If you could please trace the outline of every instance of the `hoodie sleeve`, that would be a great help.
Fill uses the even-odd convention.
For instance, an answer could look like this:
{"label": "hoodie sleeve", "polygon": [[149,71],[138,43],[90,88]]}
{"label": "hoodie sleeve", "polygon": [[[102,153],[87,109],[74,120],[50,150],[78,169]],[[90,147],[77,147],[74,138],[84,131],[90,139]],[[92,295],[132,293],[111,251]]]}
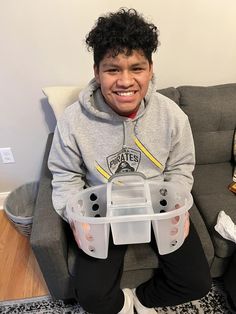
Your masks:
{"label": "hoodie sleeve", "polygon": [[177,182],[182,185],[190,191],[191,191],[193,183],[193,178],[192,173],[194,169],[195,163],[195,152],[193,138],[191,129],[189,121],[186,116],[185,122],[175,130],[177,134],[172,134],[172,143],[171,148],[164,172],[164,181],[173,181]]}
{"label": "hoodie sleeve", "polygon": [[53,176],[52,183],[52,199],[53,205],[58,214],[65,220],[68,221],[65,209],[67,201],[71,195],[75,194],[80,190],[82,190],[85,184],[84,180],[85,174],[83,167],[83,161],[78,147],[72,134],[70,134],[68,125],[63,120],[58,123],[55,131],[51,149],[50,152],[48,162],[48,166]]}

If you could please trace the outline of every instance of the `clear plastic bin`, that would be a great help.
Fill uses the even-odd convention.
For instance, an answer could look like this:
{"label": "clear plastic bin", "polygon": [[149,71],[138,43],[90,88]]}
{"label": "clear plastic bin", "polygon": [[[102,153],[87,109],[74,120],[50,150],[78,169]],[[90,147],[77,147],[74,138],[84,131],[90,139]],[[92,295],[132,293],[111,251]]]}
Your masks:
{"label": "clear plastic bin", "polygon": [[114,244],[126,244],[150,242],[151,238],[151,223],[153,228],[158,248],[160,254],[168,254],[178,249],[182,244],[184,240],[184,228],[185,214],[191,207],[193,203],[191,194],[186,192],[177,184],[169,182],[149,181],[137,173],[115,176],[106,184],[88,188],[75,195],[69,200],[66,208],[69,221],[78,245],[86,253],[91,256],[98,258],[106,258],[108,253],[108,249],[110,230],[110,225],[111,227]]}
{"label": "clear plastic bin", "polygon": [[132,175],[123,174],[118,176],[113,176],[107,185],[107,216],[112,218],[110,221],[113,239],[114,244],[120,244],[141,243],[150,242],[151,238],[151,222],[149,217],[147,215],[153,214],[150,192],[148,183],[144,176],[137,174]]}

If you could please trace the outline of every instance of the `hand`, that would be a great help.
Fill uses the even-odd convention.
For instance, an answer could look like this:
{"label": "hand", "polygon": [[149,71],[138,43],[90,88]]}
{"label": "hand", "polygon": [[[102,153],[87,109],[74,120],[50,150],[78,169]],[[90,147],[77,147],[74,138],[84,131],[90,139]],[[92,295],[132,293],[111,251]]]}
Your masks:
{"label": "hand", "polygon": [[[185,219],[184,226],[184,240],[185,240],[189,233],[190,225],[189,212],[186,212],[184,218]],[[172,223],[175,224],[179,222],[180,216],[175,216],[177,217],[172,218]],[[179,206],[181,205],[177,204],[175,205],[175,209],[177,209],[181,207]],[[173,236],[175,234],[174,232]],[[176,231],[177,233],[177,230]]]}
{"label": "hand", "polygon": [[190,225],[189,212],[187,212],[186,214],[185,212],[185,216],[184,231],[184,239],[186,239],[186,237],[187,237],[189,233]]}
{"label": "hand", "polygon": [[71,220],[69,222],[71,228],[73,232],[74,238],[77,243],[78,247],[81,248],[81,247],[79,236],[77,231],[76,233],[75,224],[74,226],[74,222],[75,221]]}

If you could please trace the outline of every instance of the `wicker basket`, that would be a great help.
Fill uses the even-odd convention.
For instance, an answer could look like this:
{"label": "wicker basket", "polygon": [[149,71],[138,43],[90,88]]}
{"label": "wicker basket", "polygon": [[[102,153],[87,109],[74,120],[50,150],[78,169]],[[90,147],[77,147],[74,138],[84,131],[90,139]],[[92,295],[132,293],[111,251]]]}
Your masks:
{"label": "wicker basket", "polygon": [[35,203],[38,191],[38,182],[31,182],[23,185],[19,187],[10,193],[6,199],[4,203],[4,209],[6,214],[8,218],[14,225],[19,232],[25,236],[30,236],[31,232]]}

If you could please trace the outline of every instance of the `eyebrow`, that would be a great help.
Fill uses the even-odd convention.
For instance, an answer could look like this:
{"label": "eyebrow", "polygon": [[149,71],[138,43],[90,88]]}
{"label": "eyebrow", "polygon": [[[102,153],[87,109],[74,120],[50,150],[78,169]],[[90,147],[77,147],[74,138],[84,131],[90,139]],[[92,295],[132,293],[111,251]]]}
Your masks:
{"label": "eyebrow", "polygon": [[[120,66],[118,64],[114,63],[105,63],[104,62],[103,67],[114,67],[119,68]],[[131,65],[131,67],[143,66],[148,64],[147,62],[143,61],[136,63]]]}
{"label": "eyebrow", "polygon": [[119,67],[119,65],[118,64],[110,63],[105,63],[101,66],[106,67]]}
{"label": "eyebrow", "polygon": [[141,61],[143,62],[137,62],[139,63],[132,64],[132,67],[142,66],[147,65],[149,65],[149,63],[145,61]]}

